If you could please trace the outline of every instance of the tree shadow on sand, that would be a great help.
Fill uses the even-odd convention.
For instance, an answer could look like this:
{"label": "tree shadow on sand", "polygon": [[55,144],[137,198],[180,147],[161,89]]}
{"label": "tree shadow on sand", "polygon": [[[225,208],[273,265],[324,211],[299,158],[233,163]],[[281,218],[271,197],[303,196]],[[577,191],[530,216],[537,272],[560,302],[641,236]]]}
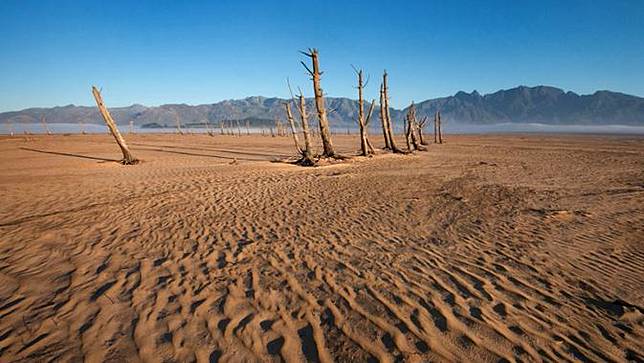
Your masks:
{"label": "tree shadow on sand", "polygon": [[70,153],[51,151],[41,150],[23,147],[19,148],[22,150],[35,152],[55,155],[73,157],[100,161],[105,162],[116,162],[120,164],[121,160],[115,159],[102,158],[98,157]]}

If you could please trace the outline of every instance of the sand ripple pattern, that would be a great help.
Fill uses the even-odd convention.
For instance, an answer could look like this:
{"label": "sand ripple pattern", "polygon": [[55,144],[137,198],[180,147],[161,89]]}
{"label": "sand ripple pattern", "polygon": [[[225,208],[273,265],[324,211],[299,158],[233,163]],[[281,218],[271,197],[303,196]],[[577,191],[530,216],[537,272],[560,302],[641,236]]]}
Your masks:
{"label": "sand ripple pattern", "polygon": [[[120,167],[107,162],[32,152],[21,147],[43,150],[62,148],[71,153],[109,157],[114,151],[106,136],[69,137],[55,142],[43,137],[30,142],[2,139],[0,167],[8,171],[0,177],[3,202],[0,208],[0,361],[283,362],[379,361],[384,362],[532,362],[620,362],[644,360],[644,142],[608,137],[453,137],[440,147],[430,145],[430,152],[410,157],[388,155],[310,170],[266,161],[290,154],[290,141],[286,138],[143,135],[132,143],[145,162],[137,167]],[[351,151],[353,139],[344,137],[337,144]],[[28,167],[16,167],[16,157]]]}

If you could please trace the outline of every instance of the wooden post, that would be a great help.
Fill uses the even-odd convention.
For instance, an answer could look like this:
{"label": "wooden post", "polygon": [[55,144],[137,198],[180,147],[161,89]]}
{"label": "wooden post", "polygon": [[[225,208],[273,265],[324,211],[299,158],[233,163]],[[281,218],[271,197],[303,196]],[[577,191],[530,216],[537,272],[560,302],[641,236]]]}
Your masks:
{"label": "wooden post", "polygon": [[125,165],[130,165],[135,164],[139,161],[132,155],[125,141],[121,135],[117,127],[108,110],[104,104],[102,97],[99,90],[94,86],[92,88],[92,92],[96,101],[99,110],[111,133],[115,139],[123,154],[123,158],[120,162]]}
{"label": "wooden post", "polygon": [[336,157],[331,138],[331,134],[326,112],[323,92],[321,85],[320,79],[322,72],[320,72],[319,65],[318,53],[317,49],[309,49],[309,53],[302,53],[311,58],[312,62],[313,70],[309,69],[303,61],[302,64],[311,76],[313,81],[315,101],[319,122],[320,133],[322,140],[323,148],[323,152],[322,156],[327,157]]}

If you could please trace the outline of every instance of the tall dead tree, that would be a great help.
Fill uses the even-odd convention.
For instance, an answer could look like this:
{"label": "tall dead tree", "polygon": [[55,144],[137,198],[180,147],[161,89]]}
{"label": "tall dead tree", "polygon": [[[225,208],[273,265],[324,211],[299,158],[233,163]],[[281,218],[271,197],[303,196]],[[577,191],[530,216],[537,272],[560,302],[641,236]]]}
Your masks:
{"label": "tall dead tree", "polygon": [[381,108],[385,109],[384,110],[386,127],[391,149],[395,153],[406,153],[402,150],[397,146],[394,136],[393,124],[391,118],[390,112],[388,90],[387,79],[388,75],[385,70],[383,74],[382,91],[382,102],[384,102]]}
{"label": "tall dead tree", "polygon": [[101,95],[99,90],[94,86],[92,88],[92,92],[96,101],[99,110],[111,133],[115,139],[122,152],[123,156],[121,163],[125,165],[132,165],[137,163],[138,161],[132,154],[129,149],[124,139],[120,133],[116,125],[104,103]]}
{"label": "tall dead tree", "polygon": [[374,151],[368,139],[368,127],[373,110],[375,102],[375,100],[372,100],[367,118],[365,118],[364,109],[363,89],[365,85],[363,82],[363,71],[354,68],[357,74],[358,78],[358,101],[359,105],[358,112],[358,117],[357,122],[359,127],[360,135],[360,141],[361,155],[364,156],[372,155]]}
{"label": "tall dead tree", "polygon": [[334,149],[331,138],[331,134],[327,117],[323,92],[320,78],[322,73],[319,68],[319,61],[317,49],[309,49],[309,52],[303,52],[301,53],[311,58],[313,70],[311,70],[303,61],[301,63],[312,78],[316,108],[318,116],[320,133],[322,139],[323,149],[322,157],[335,157],[337,156]]}
{"label": "tall dead tree", "polygon": [[385,145],[384,150],[391,150],[391,142],[389,136],[387,122],[385,109],[384,94],[384,89],[381,83],[380,90],[380,117],[383,134]]}
{"label": "tall dead tree", "polygon": [[178,113],[175,110],[175,119],[177,131],[180,135],[182,135],[184,134],[181,128],[181,125]]}

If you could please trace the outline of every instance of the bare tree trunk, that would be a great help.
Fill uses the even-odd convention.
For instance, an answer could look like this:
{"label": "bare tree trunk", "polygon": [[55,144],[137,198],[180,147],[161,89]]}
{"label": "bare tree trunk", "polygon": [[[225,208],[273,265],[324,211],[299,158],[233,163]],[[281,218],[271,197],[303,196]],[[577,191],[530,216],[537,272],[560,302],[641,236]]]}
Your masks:
{"label": "bare tree trunk", "polygon": [[334,157],[336,156],[332,142],[330,130],[326,112],[323,92],[320,80],[321,73],[319,68],[318,49],[309,49],[309,53],[302,53],[311,58],[312,62],[313,70],[309,69],[303,61],[302,64],[307,70],[312,77],[314,89],[315,103],[318,115],[320,132],[323,146],[323,152],[322,156],[327,157]]}
{"label": "bare tree trunk", "polygon": [[388,101],[389,99],[388,95],[387,76],[386,70],[383,75],[383,81],[382,86],[383,90],[384,110],[387,127],[387,132],[390,142],[391,150],[395,153],[406,153],[399,148],[396,144],[394,136],[395,135],[391,118],[390,114],[390,110]]}
{"label": "bare tree trunk", "polygon": [[310,166],[315,165],[315,160],[313,156],[312,143],[307,116],[305,100],[304,96],[301,93],[299,96],[299,111],[303,133],[305,145],[302,155],[301,164],[303,165]]}
{"label": "bare tree trunk", "polygon": [[438,111],[437,111],[434,116],[434,143],[438,143],[437,129],[438,119]]}
{"label": "bare tree trunk", "polygon": [[405,133],[405,138],[407,149],[409,152],[413,152],[412,146],[410,138],[411,138],[411,124],[409,121],[409,114],[407,114],[404,121]]}
{"label": "bare tree trunk", "polygon": [[425,151],[428,149],[419,143],[419,137],[417,137],[417,132],[419,132],[419,129],[416,118],[416,113],[415,104],[412,102],[407,114],[407,120],[408,132],[407,136],[408,142],[408,148],[410,143],[414,150]]}
{"label": "bare tree trunk", "polygon": [[426,116],[419,122],[418,123],[418,133],[421,145],[428,145],[428,144],[424,139],[423,131],[427,121],[427,116]]}
{"label": "bare tree trunk", "polygon": [[94,86],[92,88],[92,92],[97,103],[98,108],[103,118],[115,139],[123,154],[123,158],[121,162],[126,165],[136,164],[138,161],[132,154],[129,150],[125,141],[121,135],[117,127],[108,110],[104,104],[102,97],[99,90]]}
{"label": "bare tree trunk", "polygon": [[[363,74],[362,70],[356,71],[358,78],[358,93],[359,97],[358,102],[359,102],[358,117],[358,123],[360,134],[360,138],[361,156],[367,156],[373,153],[369,148],[367,124],[365,121],[364,109],[363,90]],[[373,107],[373,102],[370,107],[372,113]]]}
{"label": "bare tree trunk", "polygon": [[248,119],[246,122],[246,134],[249,135],[250,135],[250,122]]}
{"label": "bare tree trunk", "polygon": [[380,117],[385,145],[384,150],[391,150],[391,142],[389,136],[385,109],[384,94],[383,86],[381,83],[380,92]]}
{"label": "bare tree trunk", "polygon": [[440,111],[438,113],[438,143],[441,144],[442,144],[443,140],[442,139],[442,131],[441,126],[442,123]]}
{"label": "bare tree trunk", "polygon": [[287,118],[288,119],[295,145],[296,149],[300,155],[301,153],[302,155],[302,150],[300,146],[296,128],[293,116],[290,108],[290,104],[286,101],[284,104],[286,110]]}
{"label": "bare tree trunk", "polygon": [[177,131],[180,135],[183,135],[184,133],[181,127],[179,116],[177,112],[175,110],[175,119]]}
{"label": "bare tree trunk", "polygon": [[47,124],[45,116],[42,116],[41,119],[42,125],[43,123],[44,130],[45,130],[47,135],[51,135],[51,132],[49,128],[48,129],[48,124]]}

